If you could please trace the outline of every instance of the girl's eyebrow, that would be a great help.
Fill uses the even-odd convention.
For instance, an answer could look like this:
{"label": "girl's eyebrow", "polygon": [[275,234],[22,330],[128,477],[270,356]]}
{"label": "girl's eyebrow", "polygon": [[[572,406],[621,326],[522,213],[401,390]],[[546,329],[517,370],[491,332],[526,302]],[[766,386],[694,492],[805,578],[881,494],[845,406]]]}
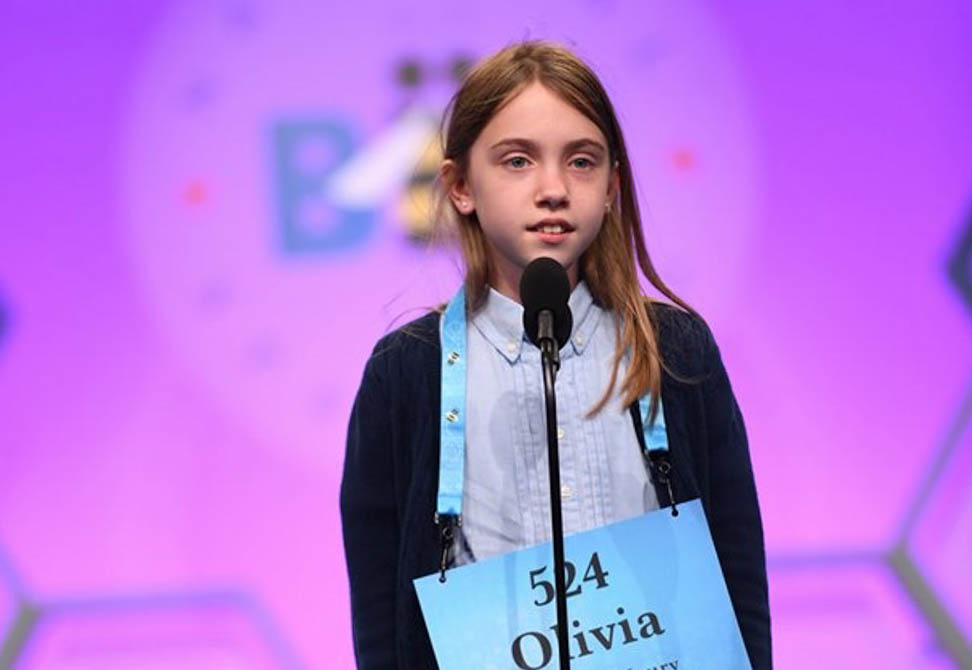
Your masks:
{"label": "girl's eyebrow", "polygon": [[[581,138],[567,143],[564,148],[564,153],[569,153],[581,149],[587,149],[602,153],[606,151],[604,145],[600,142],[591,138]],[[538,144],[531,140],[523,138],[506,138],[497,142],[490,147],[490,151],[500,148],[508,147],[518,147],[523,148],[529,151],[537,152],[539,148]]]}

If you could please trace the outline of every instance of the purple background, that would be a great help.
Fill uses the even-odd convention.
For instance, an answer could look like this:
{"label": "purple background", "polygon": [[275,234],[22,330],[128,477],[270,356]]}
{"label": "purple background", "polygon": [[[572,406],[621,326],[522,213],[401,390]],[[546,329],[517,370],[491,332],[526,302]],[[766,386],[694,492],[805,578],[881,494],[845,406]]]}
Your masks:
{"label": "purple background", "polygon": [[[475,59],[526,35],[567,41],[600,72],[616,104],[633,156],[650,249],[669,285],[706,315],[715,332],[747,424],[767,536],[776,664],[782,668],[972,668],[972,122],[972,6],[964,0],[925,2],[607,2],[458,4],[246,2],[95,3],[9,2],[0,5],[0,547],[0,668],[325,668],[353,666],[337,499],[346,419],[368,350],[393,321],[449,296],[459,280],[451,253],[408,242],[399,213],[419,150],[393,157],[408,120],[439,111],[452,86],[445,72],[457,54]],[[331,134],[305,136],[290,165],[318,188],[295,201],[299,240],[286,244],[279,132],[326,122]],[[349,165],[372,186],[357,196],[322,177]],[[415,91],[398,84],[394,72],[411,57],[430,78]],[[360,237],[336,248],[319,248],[346,219]]]}

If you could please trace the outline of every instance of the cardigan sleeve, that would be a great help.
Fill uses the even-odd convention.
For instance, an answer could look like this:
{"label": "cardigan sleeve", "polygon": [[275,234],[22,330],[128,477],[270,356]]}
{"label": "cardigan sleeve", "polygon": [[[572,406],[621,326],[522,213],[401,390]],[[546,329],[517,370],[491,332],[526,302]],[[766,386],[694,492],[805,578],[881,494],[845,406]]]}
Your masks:
{"label": "cardigan sleeve", "polygon": [[767,579],[762,524],[743,417],[733,393],[721,355],[710,330],[705,327],[708,376],[703,386],[710,465],[710,502],[708,507],[709,525],[736,616],[753,670],[771,670],[772,661]]}
{"label": "cardigan sleeve", "polygon": [[353,406],[348,429],[345,460],[340,495],[340,504],[345,553],[349,578],[354,652],[359,670],[385,670],[397,668],[396,651],[396,583],[398,572],[399,526],[395,500],[390,413],[380,374],[381,357],[373,354],[367,365]]}

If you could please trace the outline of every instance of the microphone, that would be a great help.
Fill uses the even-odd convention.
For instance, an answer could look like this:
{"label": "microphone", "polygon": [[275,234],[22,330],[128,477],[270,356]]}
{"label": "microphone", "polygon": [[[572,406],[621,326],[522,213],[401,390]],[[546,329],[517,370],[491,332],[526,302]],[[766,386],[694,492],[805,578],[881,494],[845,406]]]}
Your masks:
{"label": "microphone", "polygon": [[552,541],[554,572],[554,594],[556,602],[557,623],[556,630],[560,670],[570,670],[570,654],[568,642],[568,621],[563,530],[555,385],[556,373],[559,368],[559,351],[569,339],[572,328],[572,315],[568,305],[570,286],[565,269],[553,258],[541,257],[530,262],[524,270],[520,283],[520,297],[524,308],[523,322],[526,335],[541,351],[548,452],[548,476],[550,488]]}
{"label": "microphone", "polygon": [[556,347],[550,346],[551,353],[556,359],[556,354],[566,343],[570,337],[572,329],[572,316],[568,303],[570,292],[570,286],[566,271],[560,263],[550,257],[540,257],[529,263],[522,274],[519,290],[523,308],[523,324],[528,339],[542,350],[556,342]]}

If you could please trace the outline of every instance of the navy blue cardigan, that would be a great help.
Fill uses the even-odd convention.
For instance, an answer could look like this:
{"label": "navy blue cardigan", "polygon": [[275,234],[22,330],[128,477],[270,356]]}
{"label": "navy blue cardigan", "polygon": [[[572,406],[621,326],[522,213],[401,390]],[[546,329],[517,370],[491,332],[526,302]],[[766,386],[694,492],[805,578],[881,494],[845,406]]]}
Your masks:
{"label": "navy blue cardigan", "polygon": [[[350,585],[354,650],[359,670],[414,669],[438,668],[411,580],[438,571],[441,545],[438,527],[434,524],[439,458],[440,352],[437,313],[431,312],[380,339],[367,363],[350,419],[340,501],[346,558]],[[695,379],[685,382],[663,372],[662,389],[672,468],[675,499],[680,502],[700,496],[739,626],[754,670],[771,669],[770,625],[762,526],[744,424],[714,338],[704,322],[671,305],[653,301],[650,310],[664,364],[678,377]],[[659,501],[668,501],[667,491],[658,490]]]}

